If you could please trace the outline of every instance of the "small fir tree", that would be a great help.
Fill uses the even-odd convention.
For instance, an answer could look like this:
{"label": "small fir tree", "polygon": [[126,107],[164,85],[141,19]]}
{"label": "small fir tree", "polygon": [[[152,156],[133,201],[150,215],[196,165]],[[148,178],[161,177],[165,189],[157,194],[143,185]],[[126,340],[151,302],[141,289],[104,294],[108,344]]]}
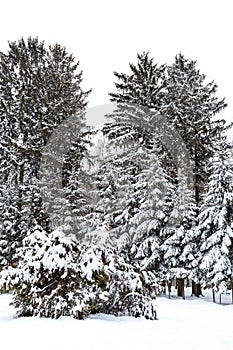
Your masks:
{"label": "small fir tree", "polygon": [[215,291],[220,292],[224,291],[228,286],[232,280],[233,234],[233,213],[232,209],[233,197],[233,172],[229,157],[229,152],[223,149],[215,154],[210,164],[211,174],[207,192],[206,192],[198,219],[199,223],[197,229],[197,233],[201,241],[199,253],[200,269],[202,273],[202,280],[204,285],[209,286],[213,286]]}

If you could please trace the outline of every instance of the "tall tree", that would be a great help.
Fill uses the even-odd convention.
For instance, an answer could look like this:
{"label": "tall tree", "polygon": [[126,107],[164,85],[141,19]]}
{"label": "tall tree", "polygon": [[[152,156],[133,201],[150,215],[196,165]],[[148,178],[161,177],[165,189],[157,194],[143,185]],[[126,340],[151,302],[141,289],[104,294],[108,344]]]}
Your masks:
{"label": "tall tree", "polygon": [[[173,64],[169,66],[159,66],[153,63],[153,59],[150,59],[148,53],[144,53],[138,56],[138,65],[130,64],[131,74],[129,75],[122,73],[114,73],[119,82],[115,83],[117,92],[110,94],[111,101],[120,104],[129,104],[145,107],[154,112],[156,111],[162,114],[168,124],[179,132],[189,152],[194,163],[194,181],[195,197],[197,205],[200,203],[200,196],[204,185],[208,178],[208,171],[205,166],[206,163],[213,153],[215,140],[217,139],[219,132],[224,129],[224,121],[214,119],[215,115],[222,111],[226,106],[225,100],[219,100],[216,96],[217,86],[214,82],[206,83],[206,76],[199,71],[196,67],[196,62],[185,58],[182,54],[177,55]],[[136,122],[138,127],[139,122],[131,119],[131,124]],[[118,121],[123,121],[122,116],[119,116]],[[150,129],[149,121],[146,128]],[[165,149],[167,145],[163,145]]]}
{"label": "tall tree", "polygon": [[[0,117],[1,125],[0,156],[1,167],[0,171],[1,201],[1,238],[5,241],[19,241],[27,230],[31,222],[35,221],[44,228],[48,229],[48,219],[43,207],[39,189],[38,177],[43,148],[56,127],[65,120],[83,110],[87,104],[86,100],[88,93],[83,91],[80,86],[82,79],[82,72],[77,70],[79,63],[75,62],[74,57],[66,52],[66,49],[57,44],[46,49],[44,42],[39,42],[37,38],[28,38],[26,42],[23,38],[17,42],[10,42],[8,53],[0,53]],[[84,119],[81,115],[76,124],[80,125],[84,123]],[[13,254],[10,250],[14,247],[10,244],[8,259]],[[11,224],[15,227],[10,229]]]}
{"label": "tall tree", "polygon": [[[120,144],[126,136],[139,134],[146,144],[148,140],[157,146],[160,164],[169,176],[169,185],[174,188],[170,210],[166,214],[174,218],[179,207],[181,220],[175,223],[173,227],[169,226],[160,232],[160,240],[156,240],[154,245],[149,238],[150,249],[143,244],[143,251],[155,256],[157,260],[164,263],[164,273],[168,267],[170,275],[166,278],[177,277],[183,278],[191,275],[190,271],[197,263],[194,254],[195,247],[199,244],[193,230],[195,219],[200,208],[201,196],[209,177],[209,170],[206,165],[215,150],[216,141],[225,127],[223,121],[215,119],[216,114],[222,111],[226,105],[225,100],[220,100],[216,97],[217,85],[213,82],[205,83],[205,75],[201,74],[196,67],[196,62],[186,59],[182,54],[175,56],[175,62],[169,66],[157,66],[149,57],[148,52],[138,56],[137,65],[130,64],[131,74],[114,73],[118,81],[115,85],[117,91],[110,94],[111,101],[117,103],[117,110],[110,117],[115,122],[111,124],[111,133]],[[185,178],[189,178],[189,172],[194,174],[193,182],[185,190],[185,203],[176,204],[176,198],[181,198],[180,186]],[[183,159],[189,160],[189,166],[183,167]],[[150,206],[153,208],[153,198]],[[161,117],[156,118],[158,112]],[[142,210],[141,217],[145,217]],[[167,274],[162,274],[162,279]]]}
{"label": "tall tree", "polygon": [[200,246],[199,253],[200,269],[197,271],[202,273],[202,280],[205,285],[212,285],[217,292],[221,292],[225,290],[231,282],[233,277],[233,265],[232,263],[233,255],[233,171],[229,151],[222,149],[215,153],[210,164],[211,176],[198,219],[199,222],[196,233],[200,238]]}
{"label": "tall tree", "polygon": [[166,86],[164,96],[164,103],[161,112],[179,132],[187,147],[194,163],[194,185],[196,205],[198,206],[200,202],[200,196],[203,190],[205,184],[208,179],[208,171],[206,164],[214,152],[214,146],[219,134],[224,129],[224,121],[214,119],[215,115],[222,111],[226,106],[225,100],[219,100],[216,96],[217,86],[214,82],[206,83],[206,76],[199,71],[196,67],[196,62],[185,58],[181,53],[175,57],[175,62],[167,68]]}

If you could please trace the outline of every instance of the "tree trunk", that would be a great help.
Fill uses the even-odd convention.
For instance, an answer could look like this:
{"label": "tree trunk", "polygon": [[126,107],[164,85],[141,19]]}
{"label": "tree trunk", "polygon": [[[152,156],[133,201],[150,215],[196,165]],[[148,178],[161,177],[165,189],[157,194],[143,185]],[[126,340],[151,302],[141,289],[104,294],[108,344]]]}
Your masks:
{"label": "tree trunk", "polygon": [[168,285],[168,296],[170,300],[171,297],[171,283],[169,280]]}
{"label": "tree trunk", "polygon": [[197,295],[198,297],[202,295],[201,284],[199,283],[196,284],[197,291]]}
{"label": "tree trunk", "polygon": [[181,284],[182,282],[182,296],[185,301],[185,295],[184,284],[184,280],[183,278]]}
{"label": "tree trunk", "polygon": [[184,279],[178,279],[177,282],[178,296],[183,297],[181,298],[185,299],[184,284]]}
{"label": "tree trunk", "polygon": [[214,289],[212,287],[212,292],[213,300],[214,304],[216,302],[215,293]]}
{"label": "tree trunk", "polygon": [[192,294],[193,294],[197,297],[199,297],[201,294],[202,296],[201,285],[200,283],[195,283],[193,280],[192,282]]}

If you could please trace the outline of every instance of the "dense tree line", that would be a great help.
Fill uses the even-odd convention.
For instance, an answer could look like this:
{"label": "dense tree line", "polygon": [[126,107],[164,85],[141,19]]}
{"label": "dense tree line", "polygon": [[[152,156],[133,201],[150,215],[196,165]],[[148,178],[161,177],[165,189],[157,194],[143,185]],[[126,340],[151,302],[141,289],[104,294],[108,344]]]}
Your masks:
{"label": "dense tree line", "polygon": [[[61,315],[71,315],[80,319],[91,313],[103,311],[116,314],[128,314],[136,317],[142,315],[152,319],[156,318],[153,296],[157,288],[156,280],[153,272],[147,271],[141,272],[125,262],[116,252],[95,248],[89,250],[82,245],[79,249],[77,240],[66,239],[63,232],[56,233],[56,223],[52,219],[41,192],[46,193],[57,214],[64,213],[64,196],[68,199],[70,207],[79,218],[77,228],[81,230],[87,221],[85,217],[93,210],[88,202],[87,184],[82,179],[81,161],[87,154],[88,139],[85,124],[85,110],[89,93],[81,90],[82,72],[78,70],[79,63],[58,44],[46,48],[43,42],[30,38],[26,41],[10,42],[8,54],[0,53],[0,100],[1,135],[0,146],[1,153],[0,206],[1,210],[0,225],[0,245],[1,287],[2,291],[14,290],[14,303],[19,309],[19,315],[37,315],[57,318]],[[62,174],[63,194],[60,201],[53,203],[52,188],[54,173],[45,176],[49,183],[39,181],[44,174],[39,174],[44,152],[48,152],[47,146],[55,131],[70,120],[75,123],[75,135],[62,159],[54,159],[62,164]],[[59,144],[59,136],[64,140],[61,129],[56,146],[63,148],[64,144]],[[51,156],[56,157],[55,149],[50,148]]]}
{"label": "dense tree line", "polygon": [[[184,294],[184,279],[193,280],[193,293],[200,295],[200,284],[212,286],[219,291],[230,285],[232,277],[232,261],[230,254],[232,247],[232,234],[227,232],[226,226],[222,227],[222,238],[228,242],[227,255],[229,259],[222,268],[225,272],[218,276],[218,281],[209,277],[216,268],[214,261],[208,265],[211,271],[210,275],[204,267],[204,241],[208,238],[203,232],[203,214],[213,177],[217,180],[216,171],[220,171],[221,163],[213,170],[213,161],[219,154],[223,154],[224,164],[228,173],[228,181],[222,180],[224,190],[216,182],[214,190],[220,203],[213,209],[214,198],[210,199],[208,206],[214,216],[207,216],[206,220],[215,220],[220,206],[224,208],[221,213],[227,210],[228,227],[232,226],[231,181],[230,146],[227,141],[225,133],[227,129],[225,121],[216,117],[226,106],[225,100],[219,100],[216,96],[217,86],[214,82],[206,83],[205,77],[196,67],[196,62],[188,60],[181,54],[177,55],[173,64],[169,66],[154,64],[147,52],[138,56],[137,65],[130,64],[130,74],[116,73],[116,92],[110,94],[111,101],[116,103],[116,110],[109,116],[109,122],[102,130],[109,145],[105,152],[106,158],[97,175],[100,187],[105,174],[100,175],[107,166],[107,174],[111,174],[111,187],[116,192],[105,192],[101,201],[105,202],[102,220],[104,228],[106,219],[112,223],[108,229],[112,235],[120,237],[119,250],[132,263],[141,268],[149,268],[155,271],[158,279],[169,284],[175,278],[181,282]],[[220,242],[213,238],[213,251],[220,249]],[[210,223],[210,232],[213,233],[213,227]],[[227,204],[223,197],[229,198]],[[192,177],[188,176],[191,169]]]}
{"label": "dense tree line", "polygon": [[[190,280],[197,285],[212,286],[218,293],[227,288],[233,279],[232,186],[232,166],[230,160],[231,148],[225,136],[226,126],[224,120],[215,118],[227,105],[216,97],[217,86],[214,82],[206,83],[205,77],[196,67],[196,62],[188,60],[182,54],[176,55],[174,64],[158,66],[146,53],[139,55],[137,65],[130,64],[130,74],[116,73],[116,91],[110,94],[111,101],[117,104],[104,127],[86,130],[85,113],[89,92],[81,90],[82,74],[73,56],[58,44],[46,48],[44,42],[29,38],[10,43],[7,54],[0,53],[0,192],[0,244],[1,290],[6,291],[13,289],[15,306],[19,307],[19,315],[36,315],[54,317],[65,315],[82,318],[91,313],[99,312],[156,318],[154,298],[161,290],[161,286],[175,279],[180,281],[184,296],[184,280]],[[62,198],[60,202],[52,199],[52,181],[43,185],[52,205],[57,211],[58,221],[53,221],[42,193],[40,169],[44,152],[54,132],[70,118],[76,122],[76,133],[62,159],[55,160],[62,163]],[[101,156],[92,156],[90,150],[99,132],[105,141]],[[59,226],[59,216],[65,214],[64,203],[70,207],[64,224]],[[75,237],[67,235],[73,219],[75,218]],[[85,243],[79,240],[85,236]]]}

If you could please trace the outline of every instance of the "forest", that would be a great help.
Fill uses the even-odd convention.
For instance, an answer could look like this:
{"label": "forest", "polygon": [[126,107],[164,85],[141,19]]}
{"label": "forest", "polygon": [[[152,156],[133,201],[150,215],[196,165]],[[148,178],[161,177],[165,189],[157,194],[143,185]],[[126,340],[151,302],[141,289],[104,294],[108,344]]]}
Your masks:
{"label": "forest", "polygon": [[82,90],[83,74],[76,59],[58,44],[47,47],[35,37],[9,43],[8,53],[0,52],[0,292],[11,292],[19,316],[37,316],[55,318],[66,316],[82,319],[92,314],[100,313],[157,319],[155,299],[167,288],[170,296],[171,286],[177,286],[180,297],[185,297],[184,288],[191,285],[194,296],[200,296],[204,288],[212,288],[214,295],[233,288],[233,183],[232,146],[227,137],[230,127],[220,114],[227,106],[226,101],[217,98],[217,86],[215,82],[206,82],[206,76],[197,69],[197,63],[178,53],[171,65],[158,65],[146,51],[137,55],[137,62],[129,64],[129,73],[114,72],[115,91],[109,93],[110,102],[114,104],[114,111],[106,116],[106,124],[93,127],[86,125],[86,114],[91,90]]}

